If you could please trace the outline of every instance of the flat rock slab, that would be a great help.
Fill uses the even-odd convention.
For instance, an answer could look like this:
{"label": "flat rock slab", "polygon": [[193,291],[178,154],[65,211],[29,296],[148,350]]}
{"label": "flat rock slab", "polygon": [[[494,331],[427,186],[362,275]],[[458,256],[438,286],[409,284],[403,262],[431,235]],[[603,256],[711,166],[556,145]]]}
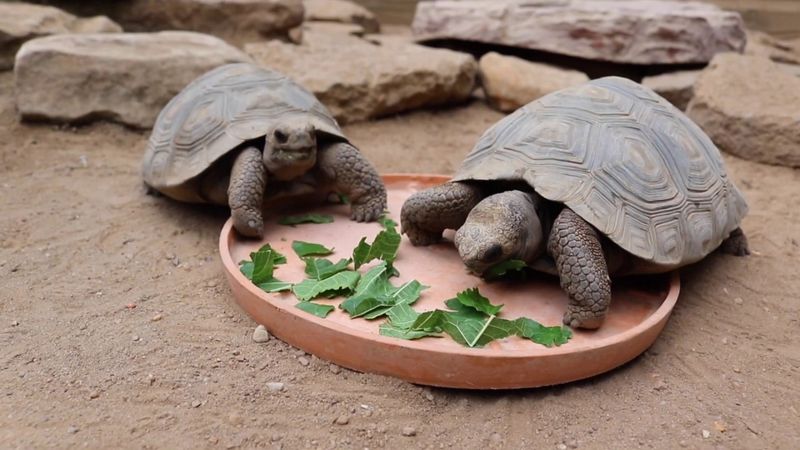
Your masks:
{"label": "flat rock slab", "polygon": [[95,119],[106,119],[141,128],[151,127],[163,106],[192,80],[211,69],[227,63],[250,61],[246,54],[215,37],[196,33],[176,32],[109,34],[76,34],[58,35],[35,39],[25,43],[17,54],[15,66],[15,82],[17,107],[23,119],[63,122],[83,122]]}
{"label": "flat rock slab", "polygon": [[6,70],[13,67],[15,54],[23,43],[34,38],[56,34],[71,33],[99,33],[103,32],[118,33],[122,31],[121,27],[106,17],[80,18],[54,7],[44,6],[22,3],[0,3],[0,70]]}
{"label": "flat rock slab", "polygon": [[685,110],[694,95],[694,85],[701,72],[700,70],[690,70],[688,71],[680,71],[645,77],[641,82],[644,86],[648,87],[666,99],[680,110]]}
{"label": "flat rock slab", "polygon": [[665,64],[706,63],[717,53],[728,51],[741,52],[746,43],[745,30],[739,13],[724,11],[713,5],[691,2],[646,0],[640,1],[611,0],[437,0],[419,2],[412,27],[418,40],[454,39],[512,46],[595,60],[635,64]]}
{"label": "flat rock slab", "polygon": [[217,36],[232,44],[240,46],[247,42],[275,38],[288,39],[290,30],[302,24],[304,12],[302,0],[80,0],[38,0],[47,2],[71,12],[79,14],[102,14],[110,17],[121,24],[126,31],[143,32],[178,30],[200,32]]}
{"label": "flat rock slab", "polygon": [[276,41],[247,44],[244,49],[257,63],[284,73],[314,93],[340,122],[345,123],[360,121],[418,108],[464,101],[472,93],[478,65],[471,55],[442,49],[432,49],[395,40],[381,41],[380,45],[357,37],[339,33],[329,34],[306,32],[301,46]]}
{"label": "flat rock slab", "polygon": [[700,76],[694,88],[695,94],[686,112],[712,139],[722,150],[746,159],[772,164],[794,167],[800,167],[800,86],[800,78],[782,70],[768,58],[733,54],[717,55]]}
{"label": "flat rock slab", "polygon": [[511,112],[526,104],[552,92],[565,88],[581,84],[589,81],[589,77],[582,72],[564,69],[546,64],[532,62],[512,56],[506,56],[490,51],[479,60],[479,73],[482,85],[490,104],[495,108],[504,112]]}
{"label": "flat rock slab", "polygon": [[362,6],[350,1],[342,0],[303,0],[303,4],[305,8],[305,17],[306,21],[317,21],[343,23],[347,23],[359,25],[368,33],[376,33],[380,31],[380,23],[372,12]]}

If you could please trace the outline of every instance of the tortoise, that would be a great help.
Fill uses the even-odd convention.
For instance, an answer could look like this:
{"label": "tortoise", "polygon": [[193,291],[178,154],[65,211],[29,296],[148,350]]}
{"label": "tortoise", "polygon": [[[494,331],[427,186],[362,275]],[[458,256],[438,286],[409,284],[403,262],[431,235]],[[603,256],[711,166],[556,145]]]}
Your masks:
{"label": "tortoise", "polygon": [[593,329],[600,328],[610,303],[610,276],[665,272],[698,261],[720,246],[724,252],[742,256],[749,253],[747,239],[739,226],[749,207],[726,172],[719,150],[696,124],[652,90],[632,81],[617,77],[605,77],[546,95],[518,109],[485,131],[450,182],[415,193],[402,205],[400,226],[414,246],[436,244],[446,229],[455,229],[454,243],[468,270],[483,276],[493,265],[510,260],[522,260],[535,269],[557,275],[570,300],[562,322],[573,327]]}
{"label": "tortoise", "polygon": [[308,91],[280,73],[246,63],[234,63],[216,68],[195,79],[170,101],[159,115],[149,140],[143,162],[142,173],[147,186],[179,201],[229,205],[235,229],[244,236],[261,237],[263,230],[263,208],[265,201],[275,198],[297,200],[307,195],[337,193],[349,196],[352,220],[373,221],[383,214],[387,204],[385,187],[373,165],[349,142],[328,110]]}

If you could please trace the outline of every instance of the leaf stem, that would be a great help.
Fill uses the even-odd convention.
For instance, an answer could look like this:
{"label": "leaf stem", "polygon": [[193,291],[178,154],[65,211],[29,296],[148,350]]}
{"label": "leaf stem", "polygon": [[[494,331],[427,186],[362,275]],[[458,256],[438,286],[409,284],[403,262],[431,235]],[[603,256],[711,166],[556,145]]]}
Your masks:
{"label": "leaf stem", "polygon": [[483,334],[488,327],[489,325],[496,316],[494,315],[489,316],[489,317],[484,325],[472,341],[468,343],[469,347],[474,347],[477,342]]}

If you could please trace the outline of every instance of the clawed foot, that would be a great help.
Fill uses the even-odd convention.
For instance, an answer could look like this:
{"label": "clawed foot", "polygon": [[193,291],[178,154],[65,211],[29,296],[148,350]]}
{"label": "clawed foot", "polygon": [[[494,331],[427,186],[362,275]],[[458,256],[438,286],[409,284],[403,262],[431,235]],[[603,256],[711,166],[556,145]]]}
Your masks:
{"label": "clawed foot", "polygon": [[577,310],[569,306],[567,311],[563,317],[563,323],[571,328],[594,329],[598,329],[604,321],[605,315],[598,315],[598,313],[593,311]]}
{"label": "clawed foot", "polygon": [[261,212],[250,208],[242,207],[231,212],[234,228],[242,235],[247,237],[258,238],[262,237],[263,233],[263,220]]}
{"label": "clawed foot", "polygon": [[386,209],[385,195],[374,195],[374,196],[362,198],[352,204],[351,213],[351,219],[358,222],[371,222],[376,220],[382,216]]}

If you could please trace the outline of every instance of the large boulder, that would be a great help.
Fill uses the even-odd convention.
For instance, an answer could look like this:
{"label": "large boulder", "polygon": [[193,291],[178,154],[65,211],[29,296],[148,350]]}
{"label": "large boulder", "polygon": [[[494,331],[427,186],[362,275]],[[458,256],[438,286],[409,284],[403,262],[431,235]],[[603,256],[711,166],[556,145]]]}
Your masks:
{"label": "large boulder", "polygon": [[343,23],[350,23],[360,25],[368,33],[376,33],[380,31],[380,26],[379,22],[373,13],[362,6],[346,0],[303,0],[305,11],[305,19],[308,21],[317,21]]}
{"label": "large boulder", "polygon": [[700,70],[686,70],[645,77],[641,83],[645,86],[653,90],[671,103],[680,110],[685,110],[694,95],[694,85],[701,72]]}
{"label": "large boulder", "polygon": [[121,27],[106,17],[79,18],[54,7],[36,5],[24,3],[0,3],[0,70],[6,70],[13,67],[15,54],[23,43],[34,38],[55,34],[72,33],[100,33],[104,32],[117,33],[122,31]]}
{"label": "large boulder", "polygon": [[215,35],[235,45],[242,45],[247,42],[275,38],[288,39],[290,30],[302,24],[304,12],[302,0],[80,0],[36,0],[54,5],[77,14],[104,14],[119,22],[127,31],[144,32],[173,30],[194,31]]}
{"label": "large boulder", "polygon": [[479,74],[484,91],[489,102],[494,108],[504,112],[511,112],[528,103],[554,91],[588,82],[590,78],[585,74],[578,71],[562,69],[551,65],[536,63],[512,56],[506,56],[490,51],[479,60]]}
{"label": "large boulder", "polygon": [[29,41],[23,45],[17,55],[14,69],[17,107],[23,119],[63,122],[83,122],[95,119],[106,119],[141,128],[151,127],[160,111],[167,102],[195,78],[209,70],[223,64],[250,60],[244,53],[215,37],[196,33],[178,31],[154,33],[95,34],[70,34],[50,36]]}
{"label": "large boulder", "polygon": [[417,108],[463,101],[468,98],[474,87],[477,65],[472,55],[441,49],[433,49],[388,39],[378,44],[357,37],[339,33],[326,34],[306,32],[301,46],[274,41],[245,45],[245,51],[258,63],[282,72],[312,91],[340,122],[345,123],[370,119]]}
{"label": "large boulder", "polygon": [[742,52],[746,39],[742,19],[738,13],[724,11],[713,5],[691,2],[643,0],[639,1],[615,0],[473,0],[467,1],[438,0],[419,2],[413,24],[413,31],[419,40],[454,39],[519,47],[595,60],[637,64],[665,64],[706,63],[717,53],[729,51]]}
{"label": "large boulder", "polygon": [[800,83],[800,79],[778,68],[776,63],[764,57],[729,54],[722,54],[716,56],[700,76],[695,86],[695,95],[686,112],[711,138],[723,150],[743,158],[771,164],[800,167]]}

